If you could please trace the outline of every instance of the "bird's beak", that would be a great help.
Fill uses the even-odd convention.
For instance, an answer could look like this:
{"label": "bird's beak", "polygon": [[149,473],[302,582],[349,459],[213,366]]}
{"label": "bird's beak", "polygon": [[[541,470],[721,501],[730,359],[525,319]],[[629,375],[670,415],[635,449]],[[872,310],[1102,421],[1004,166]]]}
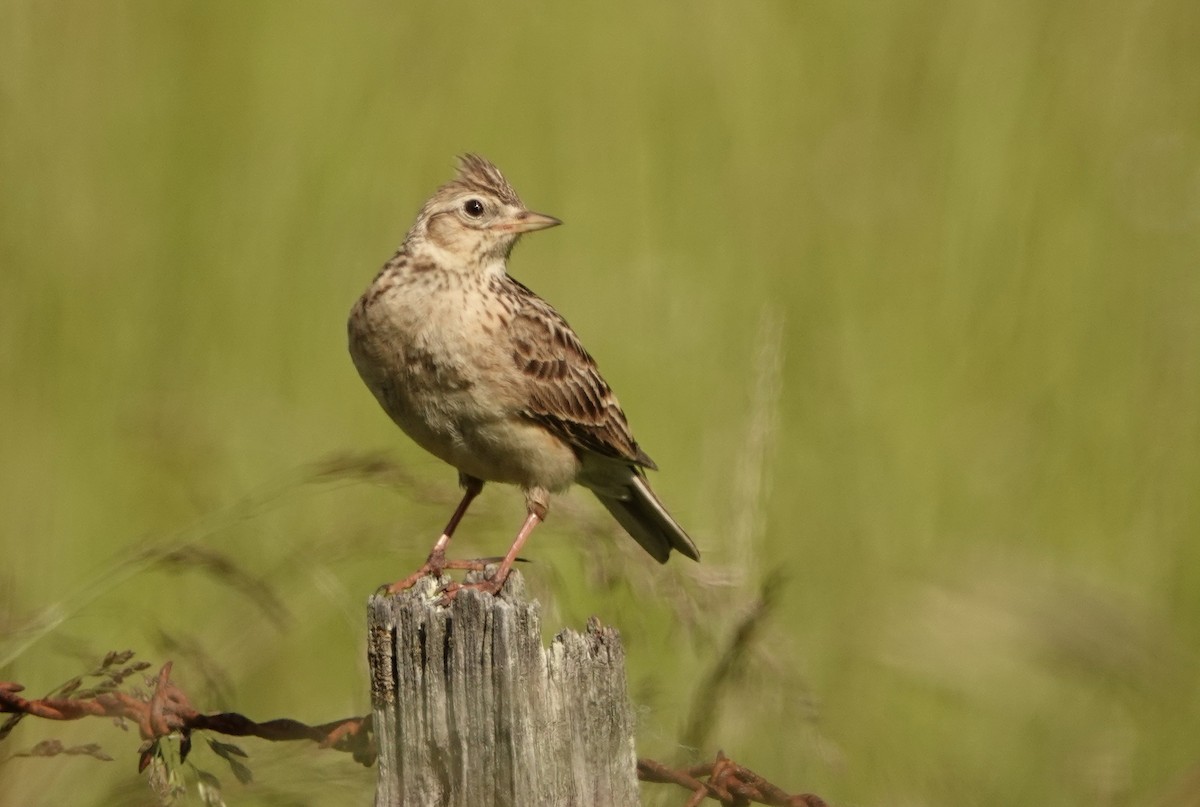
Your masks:
{"label": "bird's beak", "polygon": [[550,228],[562,224],[561,220],[554,217],[526,210],[522,210],[497,227],[505,232],[522,233]]}

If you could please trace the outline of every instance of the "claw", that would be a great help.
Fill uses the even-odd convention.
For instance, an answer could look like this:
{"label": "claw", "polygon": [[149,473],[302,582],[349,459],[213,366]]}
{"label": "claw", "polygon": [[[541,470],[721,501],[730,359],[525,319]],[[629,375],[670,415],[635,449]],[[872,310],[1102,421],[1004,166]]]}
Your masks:
{"label": "claw", "polygon": [[502,590],[507,574],[505,578],[497,579],[491,578],[465,583],[451,582],[444,590],[438,604],[442,606],[448,606],[463,589],[473,589],[494,596],[498,596]]}

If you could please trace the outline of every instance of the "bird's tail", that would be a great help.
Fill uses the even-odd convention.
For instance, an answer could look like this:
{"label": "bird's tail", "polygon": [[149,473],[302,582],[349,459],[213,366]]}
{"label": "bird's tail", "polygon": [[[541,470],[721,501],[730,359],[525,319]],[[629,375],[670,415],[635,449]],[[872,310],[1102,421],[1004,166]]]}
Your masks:
{"label": "bird's tail", "polygon": [[621,491],[624,495],[620,498],[607,495],[608,491],[594,491],[601,502],[632,537],[651,555],[661,563],[666,563],[672,548],[698,562],[700,558],[699,551],[688,535],[669,513],[650,488],[641,473],[635,473],[630,481]]}

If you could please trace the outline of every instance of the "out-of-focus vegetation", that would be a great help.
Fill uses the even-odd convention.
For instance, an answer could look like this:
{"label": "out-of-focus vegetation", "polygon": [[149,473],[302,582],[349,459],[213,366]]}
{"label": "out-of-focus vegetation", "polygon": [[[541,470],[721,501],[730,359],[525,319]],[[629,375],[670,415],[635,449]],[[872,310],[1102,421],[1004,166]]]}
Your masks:
{"label": "out-of-focus vegetation", "polygon": [[[114,648],[175,661],[176,677],[200,707],[320,722],[368,710],[363,634],[365,596],[419,564],[455,502],[454,473],[406,442],[363,388],[344,351],[344,314],[463,150],[495,159],[531,206],[564,218],[568,226],[526,239],[511,270],[561,309],[599,360],[660,472],[654,485],[702,546],[704,564],[654,565],[580,493],[561,500],[530,545],[527,576],[546,606],[549,629],[597,614],[624,631],[641,718],[639,753],[671,761],[708,757],[717,746],[790,790],[812,790],[837,803],[882,805],[1183,804],[1200,799],[1200,164],[1200,6],[1193,2],[754,2],[543,4],[532,12],[507,4],[0,2],[0,677],[48,690]],[[0,759],[45,737],[99,742],[120,761],[10,759],[0,764],[0,805],[152,803],[133,771],[137,740],[98,723],[66,726],[28,720],[0,748]],[[230,804],[368,803],[374,777],[333,752],[246,742],[257,784],[225,783]],[[771,573],[776,603],[705,722],[695,720],[692,697]],[[491,487],[462,527],[455,555],[500,554],[521,519],[520,495]],[[684,724],[705,748],[682,747]]]}

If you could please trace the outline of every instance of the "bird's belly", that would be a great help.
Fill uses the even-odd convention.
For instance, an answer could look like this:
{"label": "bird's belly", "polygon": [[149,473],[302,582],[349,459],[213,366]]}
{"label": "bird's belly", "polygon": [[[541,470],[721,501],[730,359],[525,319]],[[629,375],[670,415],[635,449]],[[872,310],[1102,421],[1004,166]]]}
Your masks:
{"label": "bird's belly", "polygon": [[393,420],[415,442],[430,453],[466,474],[487,481],[516,484],[524,488],[540,487],[552,491],[562,491],[574,482],[580,468],[580,461],[572,449],[542,427],[515,414],[497,414],[462,397],[455,401],[442,400],[435,406],[401,406],[388,408]]}
{"label": "bird's belly", "polygon": [[574,482],[581,464],[572,448],[537,424],[515,415],[501,419],[467,424],[463,430],[461,448],[450,462],[462,471],[485,480],[510,483],[526,488],[543,488],[550,491],[562,491]]}
{"label": "bird's belly", "polygon": [[487,342],[473,337],[469,323],[448,323],[427,317],[420,322],[386,315],[368,323],[369,330],[351,337],[350,351],[361,376],[392,420],[422,448],[463,472],[480,479],[559,491],[571,485],[579,469],[579,459],[570,447],[541,426],[520,416],[518,392],[505,385],[501,362],[511,362],[511,356],[490,354]]}

